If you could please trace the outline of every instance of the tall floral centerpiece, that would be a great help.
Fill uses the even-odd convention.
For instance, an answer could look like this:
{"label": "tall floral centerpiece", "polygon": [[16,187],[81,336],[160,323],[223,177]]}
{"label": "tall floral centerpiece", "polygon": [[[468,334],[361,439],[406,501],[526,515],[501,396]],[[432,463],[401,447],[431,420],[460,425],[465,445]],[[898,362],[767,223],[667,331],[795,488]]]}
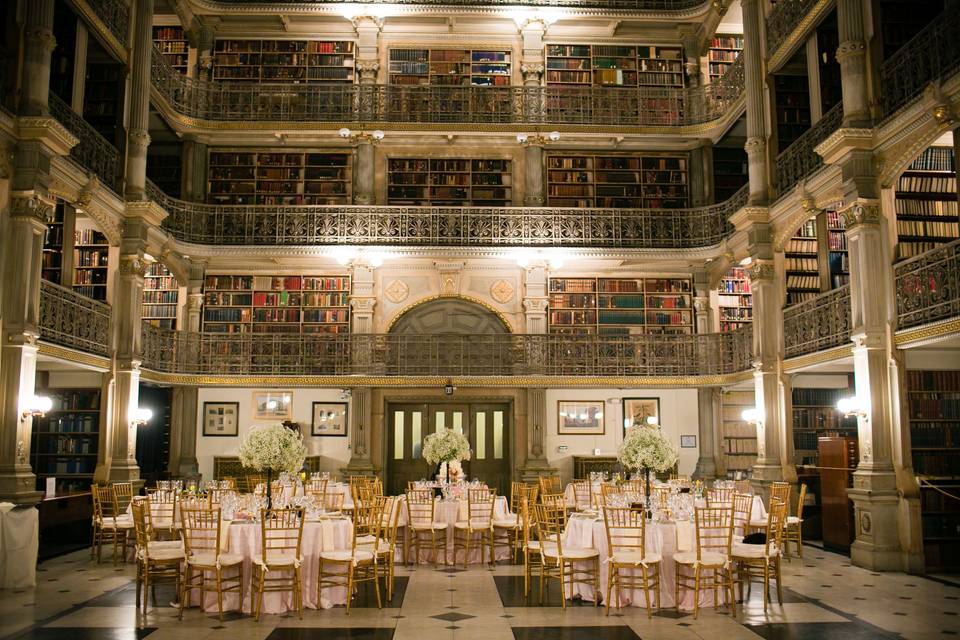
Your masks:
{"label": "tall floral centerpiece", "polygon": [[242,440],[239,450],[240,463],[245,467],[267,472],[267,508],[272,509],[272,476],[274,472],[287,472],[293,474],[301,469],[307,454],[307,449],[300,433],[278,424],[252,428]]}
{"label": "tall floral centerpiece", "polygon": [[629,428],[618,452],[618,459],[623,467],[638,471],[642,470],[645,476],[648,516],[650,515],[650,470],[662,472],[672,468],[678,459],[678,452],[662,431],[659,425],[638,425]]}
{"label": "tall floral centerpiece", "polygon": [[450,463],[454,461],[471,460],[471,450],[467,438],[460,432],[444,428],[426,437],[423,442],[422,454],[424,459],[431,465],[436,465],[442,463],[447,463],[447,482],[450,478]]}

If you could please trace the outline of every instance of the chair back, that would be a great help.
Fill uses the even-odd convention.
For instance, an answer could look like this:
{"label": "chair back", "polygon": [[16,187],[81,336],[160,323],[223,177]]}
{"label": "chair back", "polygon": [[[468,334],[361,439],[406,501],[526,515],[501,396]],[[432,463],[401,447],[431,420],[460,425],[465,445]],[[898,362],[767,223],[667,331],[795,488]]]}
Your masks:
{"label": "chair back", "polygon": [[379,505],[381,528],[380,537],[388,543],[391,549],[395,548],[399,523],[399,518],[401,511],[401,500],[396,496],[381,496],[376,497]]}
{"label": "chair back", "polygon": [[531,531],[537,524],[535,520],[536,515],[535,510],[538,506],[535,500],[531,500],[524,496],[521,500],[519,514],[522,529],[524,548],[526,548],[532,539]]}
{"label": "chair back", "polygon": [[[746,494],[738,493],[734,493],[732,501],[733,509],[733,524],[734,534],[741,537],[745,535],[751,518],[753,505],[753,496]],[[708,502],[708,506],[713,506]]]}
{"label": "chair back", "polygon": [[645,533],[646,519],[644,511],[627,507],[604,507],[603,511],[609,554],[610,558],[617,554],[627,554],[641,560],[645,557]]}
{"label": "chair back", "polygon": [[537,531],[541,546],[541,551],[552,547],[556,548],[557,557],[562,557],[562,541],[563,533],[566,523],[566,513],[565,504],[552,499],[548,496],[544,496],[548,500],[537,506]]}
{"label": "chair back", "polygon": [[355,502],[355,506],[353,514],[354,529],[357,535],[361,536],[368,535],[376,537],[379,535],[382,525],[382,519],[384,504],[383,496],[376,496],[371,494],[365,498],[360,502]]}
{"label": "chair back", "polygon": [[228,488],[212,488],[207,491],[208,506],[211,508],[219,508],[224,496],[235,492],[234,489]]}
{"label": "chair back", "polygon": [[118,513],[124,513],[132,501],[133,495],[133,488],[132,483],[124,482],[119,483],[113,483],[112,488],[118,509]]}
{"label": "chair back", "polygon": [[576,507],[578,510],[591,509],[594,505],[594,500],[592,487],[592,483],[587,480],[576,480],[572,483],[574,494]]}
{"label": "chair back", "polygon": [[344,494],[338,490],[330,490],[328,489],[322,496],[324,512],[339,512],[343,510]]}
{"label": "chair back", "polygon": [[802,516],[803,512],[807,489],[806,483],[801,484],[799,493],[798,498],[798,502],[797,506],[796,515],[798,519],[802,520]]}
{"label": "chair back", "polygon": [[728,557],[732,547],[733,518],[733,504],[725,506],[711,507],[699,507],[695,509],[695,524],[697,560],[701,562],[704,552],[720,553]]}
{"label": "chair back", "polygon": [[660,509],[666,509],[669,505],[669,497],[672,495],[673,491],[672,487],[668,486],[658,486],[652,488],[653,496],[653,504]]}
{"label": "chair back", "polygon": [[525,482],[512,481],[511,486],[509,508],[512,513],[519,513],[519,510],[521,502],[525,496],[527,491],[527,486]]}
{"label": "chair back", "polygon": [[328,484],[328,479],[311,479],[305,487],[305,493],[308,495],[322,495],[326,492]]}
{"label": "chair back", "polygon": [[233,490],[237,490],[237,478],[230,476],[224,476],[221,480],[221,488],[226,489]]}
{"label": "chair back", "polygon": [[707,490],[707,499],[706,497],[707,506],[721,506],[729,504],[733,502],[734,494],[734,490],[731,488],[712,488]]}
{"label": "chair back", "polygon": [[94,506],[95,514],[99,510],[100,518],[100,522],[107,519],[115,520],[115,518],[123,513],[119,509],[117,499],[111,486],[93,485],[91,491],[94,501]]}
{"label": "chair back", "polygon": [[146,513],[149,533],[154,538],[159,530],[172,531],[175,524],[175,516],[177,508],[177,493],[173,491],[156,491],[145,498],[148,509]]}
{"label": "chair back", "polygon": [[629,494],[637,495],[640,498],[644,498],[646,494],[645,481],[639,478],[635,478],[626,481],[624,484],[624,490]]}
{"label": "chair back", "polygon": [[177,506],[182,509],[183,507],[198,509],[206,509],[211,508],[210,498],[210,494],[204,495],[187,495],[177,498]]}
{"label": "chair back", "polygon": [[792,486],[789,482],[773,482],[770,487],[769,496],[771,501],[777,499],[782,501],[789,505]]}
{"label": "chair back", "polygon": [[181,532],[184,544],[185,556],[189,559],[195,556],[209,554],[213,560],[219,555],[221,547],[221,512],[219,508],[213,509],[182,505],[180,510]]}
{"label": "chair back", "polygon": [[275,563],[279,560],[286,561],[301,557],[301,550],[304,515],[304,510],[300,508],[286,508],[282,509],[261,510],[262,558],[263,565],[270,565],[271,559]]}
{"label": "chair back", "polygon": [[601,506],[605,508],[609,505],[612,506],[612,501],[614,498],[626,495],[622,487],[613,483],[603,482],[600,487]]}
{"label": "chair back", "polygon": [[148,499],[144,498],[139,498],[132,501],[131,508],[134,524],[135,540],[138,556],[148,557],[147,552],[149,546],[150,536],[147,513],[149,513],[150,507]]}
{"label": "chair back", "polygon": [[739,480],[734,482],[734,486],[735,492],[745,494],[753,494],[753,489],[750,480]]}
{"label": "chair back", "polygon": [[468,525],[470,529],[475,530],[489,529],[492,527],[494,508],[496,497],[493,493],[488,490],[477,489],[468,491]]}
{"label": "chair back", "polygon": [[266,476],[259,474],[249,474],[245,477],[246,491],[248,493],[254,493],[260,485],[263,485],[266,481]]}
{"label": "chair back", "polygon": [[408,523],[411,527],[415,526],[426,527],[432,526],[434,519],[434,511],[435,503],[432,491],[416,490],[407,492],[406,497],[406,506],[408,517]]}
{"label": "chair back", "polygon": [[766,556],[770,557],[783,549],[783,536],[787,518],[788,504],[778,499],[771,500],[771,507],[768,513],[765,548]]}
{"label": "chair back", "polygon": [[562,487],[560,477],[559,475],[545,475],[538,478],[541,495],[546,494],[555,494],[562,493]]}

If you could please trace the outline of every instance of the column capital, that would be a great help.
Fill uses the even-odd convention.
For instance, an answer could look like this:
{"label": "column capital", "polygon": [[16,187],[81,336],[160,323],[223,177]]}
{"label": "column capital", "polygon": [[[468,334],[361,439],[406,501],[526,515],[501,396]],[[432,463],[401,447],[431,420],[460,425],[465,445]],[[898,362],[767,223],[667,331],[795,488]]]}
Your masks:
{"label": "column capital", "polygon": [[839,212],[843,218],[845,225],[845,229],[848,231],[861,226],[879,226],[882,216],[881,211],[880,202],[875,200],[858,200]]}
{"label": "column capital", "polygon": [[49,198],[49,196],[37,190],[30,191],[18,191],[11,194],[10,213],[11,218],[37,222],[44,227],[53,220],[55,201]]}
{"label": "column capital", "polygon": [[543,297],[524,297],[522,300],[522,304],[524,309],[527,314],[541,314],[546,312],[548,305],[549,298]]}
{"label": "column capital", "polygon": [[855,40],[848,40],[850,41],[841,42],[838,47],[835,54],[838,62],[843,62],[852,58],[866,56],[866,46],[863,41]]}
{"label": "column capital", "polygon": [[122,254],[119,259],[118,274],[125,276],[133,276],[143,278],[149,270],[149,264],[145,261],[141,255],[135,254]]}
{"label": "column capital", "polygon": [[774,265],[771,261],[755,261],[746,267],[746,273],[752,284],[756,282],[772,282],[776,276]]}

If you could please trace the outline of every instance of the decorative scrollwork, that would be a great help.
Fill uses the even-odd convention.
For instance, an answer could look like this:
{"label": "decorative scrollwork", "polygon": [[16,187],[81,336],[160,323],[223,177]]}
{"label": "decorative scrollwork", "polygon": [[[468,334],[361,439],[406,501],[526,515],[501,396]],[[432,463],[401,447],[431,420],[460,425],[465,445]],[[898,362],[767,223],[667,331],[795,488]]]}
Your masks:
{"label": "decorative scrollwork", "polygon": [[838,288],[784,309],[783,316],[785,355],[788,358],[816,352],[850,343],[851,319],[851,302],[849,284]]}
{"label": "decorative scrollwork", "polygon": [[40,326],[41,340],[51,343],[74,348],[101,356],[109,356],[111,340],[111,310],[109,306],[101,302],[93,300],[64,287],[45,281],[41,281],[40,316]]}
{"label": "decorative scrollwork", "polygon": [[125,45],[127,42],[128,27],[130,18],[128,5],[120,0],[86,0],[87,3],[106,26],[121,45]]}
{"label": "decorative scrollwork", "polygon": [[838,103],[831,109],[811,128],[804,133],[782,152],[777,156],[776,163],[778,193],[782,196],[788,192],[791,188],[823,166],[823,159],[815,150],[818,145],[825,140],[841,126],[843,118],[842,103]]}
{"label": "decorative scrollwork", "polygon": [[902,329],[926,324],[940,320],[957,317],[960,313],[960,239],[899,263],[894,266],[898,328]]}
{"label": "decorative scrollwork", "polygon": [[51,92],[49,96],[50,113],[71,133],[79,139],[79,143],[71,149],[70,156],[81,166],[99,178],[103,184],[119,193],[120,188],[120,155],[117,149],[88,123],[57,96]]}

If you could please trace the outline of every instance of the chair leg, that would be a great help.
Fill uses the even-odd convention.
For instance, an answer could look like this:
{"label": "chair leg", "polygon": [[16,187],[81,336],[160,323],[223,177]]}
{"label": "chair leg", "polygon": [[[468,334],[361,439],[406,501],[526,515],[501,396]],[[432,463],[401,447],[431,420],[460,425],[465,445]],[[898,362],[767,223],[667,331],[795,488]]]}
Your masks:
{"label": "chair leg", "polygon": [[375,564],[372,568],[374,572],[374,579],[373,581],[378,609],[382,609],[381,597],[380,596],[379,583],[376,579],[376,568]]}
{"label": "chair leg", "polygon": [[695,621],[698,617],[699,609],[700,571],[700,566],[694,566],[694,617]]}
{"label": "chair leg", "polygon": [[609,569],[606,590],[606,605],[605,607],[606,611],[605,615],[609,616],[610,612],[612,587],[618,570],[617,569],[616,565],[611,564]]}
{"label": "chair leg", "polygon": [[259,571],[260,575],[258,590],[257,603],[255,617],[255,621],[259,621],[260,614],[262,610],[264,593],[265,576],[267,571],[266,567],[261,567]]}
{"label": "chair leg", "polygon": [[346,615],[349,615],[353,594],[354,566],[352,562],[348,563],[347,578],[347,592]]}
{"label": "chair leg", "polygon": [[781,563],[779,558],[775,558],[775,572],[777,588],[778,601],[781,606],[783,603],[782,580],[781,579]]}
{"label": "chair leg", "polygon": [[646,606],[648,615],[648,619],[652,619],[652,612],[650,598],[650,586],[648,582],[648,574],[647,567],[641,564],[642,579]]}
{"label": "chair leg", "polygon": [[560,585],[562,604],[562,608],[565,609],[566,607],[566,562],[562,561],[561,560],[559,569],[560,573]]}
{"label": "chair leg", "polygon": [[293,586],[294,590],[295,602],[298,612],[299,619],[303,620],[303,605],[300,568],[295,566],[294,569],[294,584]]}
{"label": "chair leg", "polygon": [[143,570],[144,574],[143,583],[143,612],[146,616],[147,608],[147,603],[150,591],[149,571],[149,567],[145,566]]}
{"label": "chair leg", "polygon": [[763,592],[763,598],[764,612],[766,613],[768,609],[769,591],[769,563],[765,561],[763,572],[764,587]]}

